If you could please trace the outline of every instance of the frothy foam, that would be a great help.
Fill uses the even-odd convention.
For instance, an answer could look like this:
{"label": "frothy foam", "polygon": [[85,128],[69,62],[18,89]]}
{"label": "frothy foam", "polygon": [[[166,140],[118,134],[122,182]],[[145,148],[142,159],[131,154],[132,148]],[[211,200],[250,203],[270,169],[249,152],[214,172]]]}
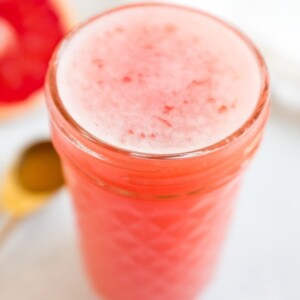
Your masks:
{"label": "frothy foam", "polygon": [[70,40],[61,55],[57,72],[59,93],[67,111],[83,128],[99,139],[116,147],[140,152],[158,154],[177,153],[195,150],[217,143],[231,134],[244,124],[253,112],[259,98],[261,79],[258,65],[255,56],[246,43],[234,32],[212,18],[193,11],[175,7],[154,5],[150,6],[138,6],[119,10],[96,19],[81,29]]}

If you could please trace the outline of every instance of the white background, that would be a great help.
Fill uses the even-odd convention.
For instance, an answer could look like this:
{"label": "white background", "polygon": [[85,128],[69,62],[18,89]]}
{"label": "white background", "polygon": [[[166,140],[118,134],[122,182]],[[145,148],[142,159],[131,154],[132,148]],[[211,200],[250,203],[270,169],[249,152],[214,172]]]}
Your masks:
{"label": "white background", "polygon": [[[229,237],[227,241],[219,268],[215,279],[201,300],[300,300],[300,116],[295,109],[291,111],[273,101],[273,110],[263,144],[247,175]],[[76,243],[76,235],[69,198],[66,191],[61,191],[41,212],[24,221],[6,241],[0,249],[0,300],[95,300],[89,287],[82,269]],[[177,2],[192,4],[218,15],[238,25],[256,41],[266,56],[275,79],[273,87],[275,91],[282,83],[275,78],[278,71],[284,74],[297,73],[297,66],[300,62],[300,46],[298,41],[300,29],[300,1],[254,0],[249,1],[229,0],[182,1]],[[39,107],[21,118],[0,124],[0,174],[2,175],[22,146],[41,137],[49,136],[48,125],[45,107]],[[126,2],[113,0],[72,0],[80,19],[84,18],[118,2]],[[284,96],[277,100],[285,100]]]}

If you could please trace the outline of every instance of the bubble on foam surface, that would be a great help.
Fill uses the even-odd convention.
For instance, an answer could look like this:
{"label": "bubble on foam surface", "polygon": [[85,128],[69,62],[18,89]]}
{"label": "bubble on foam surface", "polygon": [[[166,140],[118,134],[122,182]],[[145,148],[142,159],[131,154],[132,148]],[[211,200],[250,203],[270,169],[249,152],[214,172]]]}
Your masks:
{"label": "bubble on foam surface", "polygon": [[94,136],[112,145],[134,151],[161,154],[190,151],[211,145],[225,138],[239,128],[253,112],[259,95],[260,85],[259,70],[253,54],[237,35],[212,19],[187,10],[160,6],[148,6],[122,10],[94,21],[84,28],[72,38],[61,57],[58,70],[58,89],[65,107],[77,122]]}

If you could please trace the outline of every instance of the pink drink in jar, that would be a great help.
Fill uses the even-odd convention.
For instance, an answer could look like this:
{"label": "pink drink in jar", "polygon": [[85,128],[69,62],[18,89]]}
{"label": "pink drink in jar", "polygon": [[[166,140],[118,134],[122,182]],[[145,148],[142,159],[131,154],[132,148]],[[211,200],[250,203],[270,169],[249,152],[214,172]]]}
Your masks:
{"label": "pink drink in jar", "polygon": [[95,17],[71,33],[54,56],[48,73],[47,94],[54,143],[62,159],[69,188],[73,199],[80,232],[80,239],[87,271],[95,290],[107,300],[189,300],[201,293],[211,278],[229,222],[243,172],[258,147],[268,115],[268,79],[263,59],[249,40],[242,34],[222,21],[200,11],[168,4],[137,4],[118,8]]}

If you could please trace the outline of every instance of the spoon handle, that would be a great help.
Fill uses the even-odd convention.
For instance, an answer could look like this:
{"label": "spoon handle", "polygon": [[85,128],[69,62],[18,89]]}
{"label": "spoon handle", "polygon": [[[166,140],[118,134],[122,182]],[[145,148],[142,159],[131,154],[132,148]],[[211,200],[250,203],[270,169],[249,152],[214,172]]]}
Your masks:
{"label": "spoon handle", "polygon": [[5,240],[6,237],[12,232],[15,227],[19,222],[19,219],[15,217],[8,215],[4,217],[4,221],[0,223],[0,246],[2,245]]}

